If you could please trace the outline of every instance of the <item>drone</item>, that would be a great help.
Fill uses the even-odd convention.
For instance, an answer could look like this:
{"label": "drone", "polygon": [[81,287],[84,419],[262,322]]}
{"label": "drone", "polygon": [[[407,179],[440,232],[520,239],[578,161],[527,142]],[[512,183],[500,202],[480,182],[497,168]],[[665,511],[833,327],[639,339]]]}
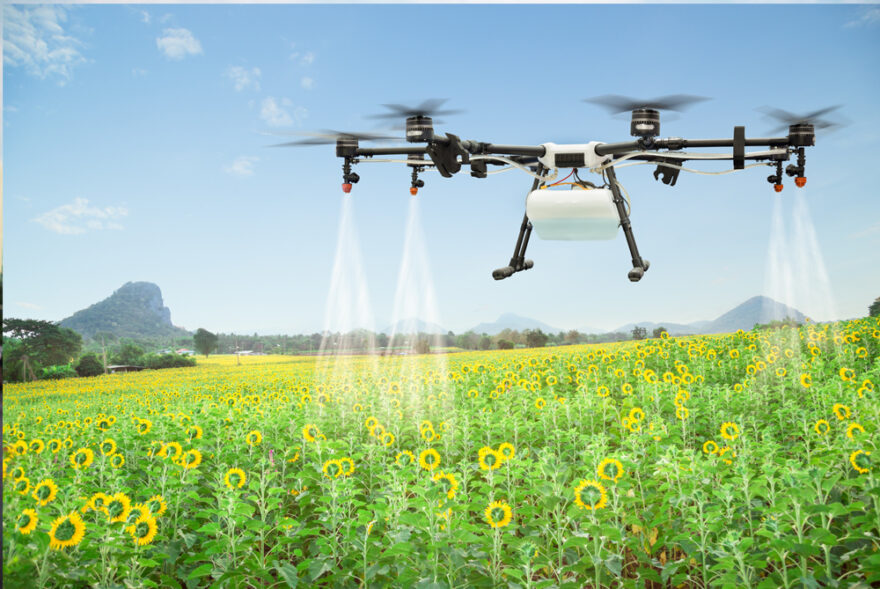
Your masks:
{"label": "drone", "polygon": [[[390,111],[370,117],[383,120],[404,119],[405,141],[411,145],[392,147],[361,147],[361,142],[391,141],[397,138],[382,134],[327,131],[306,134],[308,139],[278,144],[272,147],[335,144],[336,156],[342,159],[342,189],[347,195],[361,178],[352,168],[362,162],[402,163],[410,169],[410,192],[414,197],[425,184],[420,175],[431,168],[447,179],[467,167],[472,177],[482,179],[499,172],[517,168],[534,178],[513,252],[508,264],[491,272],[497,281],[535,266],[525,255],[533,228],[542,240],[612,240],[620,227],[624,234],[633,264],[627,275],[631,283],[640,281],[651,264],[640,254],[633,234],[628,195],[618,179],[614,168],[632,165],[655,165],[654,178],[669,186],[675,186],[681,171],[708,174],[724,174],[756,166],[768,166],[776,170],[767,179],[777,193],[783,190],[783,163],[795,159],[784,171],[799,188],[805,186],[805,148],[815,145],[815,132],[837,124],[820,118],[840,106],[829,107],[801,116],[779,109],[763,108],[765,115],[783,124],[773,134],[787,129],[786,136],[747,138],[744,126],[735,126],[731,138],[710,139],[660,138],[660,111],[681,111],[708,98],[679,94],[644,101],[617,95],[605,95],[583,100],[607,109],[611,114],[631,112],[629,141],[610,143],[595,141],[579,144],[504,145],[463,139],[453,133],[437,134],[434,129],[435,117],[464,111],[441,109],[446,100],[433,98],[413,107],[400,104],[382,105]],[[732,169],[719,172],[707,172],[684,167],[688,161],[733,161]],[[581,170],[601,176],[601,185],[580,178]],[[731,148],[726,153],[700,153],[684,149]],[[499,170],[490,170],[489,166],[504,166]],[[569,175],[559,179],[566,169]],[[754,152],[745,148],[762,148]]]}

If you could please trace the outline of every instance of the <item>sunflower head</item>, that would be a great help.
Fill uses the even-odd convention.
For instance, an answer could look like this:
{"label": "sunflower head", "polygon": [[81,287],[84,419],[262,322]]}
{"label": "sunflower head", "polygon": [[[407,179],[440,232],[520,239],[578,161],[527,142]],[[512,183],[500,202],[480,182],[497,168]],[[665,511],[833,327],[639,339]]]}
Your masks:
{"label": "sunflower head", "polygon": [[492,501],[487,507],[484,513],[484,517],[487,523],[493,528],[497,529],[509,525],[512,519],[512,510],[509,504],[503,501]]}
{"label": "sunflower head", "polygon": [[262,434],[257,430],[253,430],[247,434],[246,439],[246,443],[250,446],[257,446],[261,444],[262,438]]}
{"label": "sunflower head", "polygon": [[148,500],[146,504],[149,510],[150,514],[154,517],[159,517],[167,511],[167,505],[162,495],[154,495]]}
{"label": "sunflower head", "polygon": [[54,550],[60,550],[69,547],[78,545],[83,539],[85,531],[85,525],[79,514],[75,510],[67,515],[57,518],[53,523],[49,533],[50,541],[50,548]]}
{"label": "sunflower head", "polygon": [[16,528],[21,534],[26,535],[30,534],[38,526],[38,519],[37,512],[32,509],[24,509],[16,524]]}
{"label": "sunflower head", "polygon": [[421,451],[419,458],[419,464],[423,469],[431,471],[438,467],[441,461],[441,457],[435,449],[431,448]]}
{"label": "sunflower head", "polygon": [[130,525],[126,527],[126,531],[130,534],[136,545],[141,546],[151,543],[157,534],[158,528],[156,520],[152,515],[143,515]]}
{"label": "sunflower head", "polygon": [[623,465],[619,460],[612,458],[607,458],[602,460],[597,469],[598,476],[602,479],[609,480],[615,482],[623,476],[624,472]]}
{"label": "sunflower head", "polygon": [[582,479],[574,490],[574,502],[580,509],[593,510],[603,509],[607,504],[607,493],[603,485],[597,481],[593,480],[584,480]]}
{"label": "sunflower head", "polygon": [[36,485],[32,494],[33,498],[37,501],[38,505],[45,506],[56,498],[58,491],[58,487],[52,479],[45,479]]}
{"label": "sunflower head", "polygon": [[245,484],[246,480],[246,474],[241,468],[230,468],[224,476],[224,484],[230,489],[242,488]]}

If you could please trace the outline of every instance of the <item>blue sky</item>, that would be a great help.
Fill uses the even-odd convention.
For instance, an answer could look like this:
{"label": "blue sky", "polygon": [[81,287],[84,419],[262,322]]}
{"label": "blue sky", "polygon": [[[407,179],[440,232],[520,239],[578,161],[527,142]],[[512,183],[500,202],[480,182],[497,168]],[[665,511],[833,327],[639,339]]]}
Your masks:
{"label": "blue sky", "polygon": [[[4,314],[58,320],[107,296],[128,280],[158,283],[176,325],[226,332],[312,332],[324,325],[343,201],[340,164],[332,146],[292,149],[267,148],[280,139],[264,133],[321,129],[372,130],[383,104],[449,98],[448,107],[467,109],[435,127],[470,139],[517,144],[627,140],[630,123],[580,100],[607,93],[646,97],[685,93],[713,97],[674,120],[664,119],[661,136],[731,137],[734,125],[746,125],[747,136],[766,136],[772,126],[756,108],[767,105],[802,113],[838,103],[849,126],[821,135],[807,154],[807,183],[798,202],[791,178],[782,193],[781,218],[791,235],[808,210],[818,248],[808,249],[795,236],[784,250],[802,288],[787,291],[789,301],[817,319],[861,317],[880,292],[880,207],[874,174],[880,142],[880,9],[875,5],[512,5],[228,5],[4,6],[3,113],[3,238]],[[613,328],[630,321],[691,321],[713,318],[751,296],[779,291],[766,277],[775,194],[765,179],[771,170],[760,168],[723,176],[682,175],[674,189],[655,182],[647,165],[617,172],[632,198],[634,235],[651,269],[637,285],[628,282],[629,256],[622,234],[610,242],[530,242],[534,269],[496,283],[489,273],[509,260],[531,180],[516,170],[477,181],[464,174],[448,180],[428,171],[419,198],[427,264],[441,324],[457,332],[510,311],[562,328]],[[391,322],[410,201],[408,170],[393,164],[361,164],[351,203],[371,313],[378,328]]]}

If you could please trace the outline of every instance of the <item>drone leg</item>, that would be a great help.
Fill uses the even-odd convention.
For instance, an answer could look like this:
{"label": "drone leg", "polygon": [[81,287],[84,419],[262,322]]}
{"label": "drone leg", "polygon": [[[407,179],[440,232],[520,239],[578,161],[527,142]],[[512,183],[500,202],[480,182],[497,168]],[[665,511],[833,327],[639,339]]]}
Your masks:
{"label": "drone leg", "polygon": [[633,269],[627,274],[630,281],[635,282],[639,281],[648,269],[650,264],[647,260],[643,260],[639,253],[632,231],[631,224],[626,209],[625,204],[620,192],[613,166],[607,168],[607,174],[610,182],[613,199],[617,209],[621,224],[632,258]]}
{"label": "drone leg", "polygon": [[[533,267],[533,261],[524,259],[525,253],[533,226],[525,213],[523,219],[513,254],[511,258],[508,266],[496,269],[492,273],[494,280],[500,280],[508,277],[516,272],[529,269]],[[533,183],[532,191],[536,190],[544,182],[536,178]],[[539,164],[536,172],[540,175],[544,175],[545,169]]]}

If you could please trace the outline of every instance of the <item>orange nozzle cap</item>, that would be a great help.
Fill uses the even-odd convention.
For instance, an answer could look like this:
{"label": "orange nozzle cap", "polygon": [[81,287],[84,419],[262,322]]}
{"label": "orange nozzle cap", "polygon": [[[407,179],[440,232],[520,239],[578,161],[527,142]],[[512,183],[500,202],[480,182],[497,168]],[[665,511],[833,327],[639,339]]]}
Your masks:
{"label": "orange nozzle cap", "polygon": [[351,192],[352,188],[352,184],[348,183],[344,183],[343,182],[342,187],[343,192],[347,194]]}
{"label": "orange nozzle cap", "polygon": [[803,187],[806,183],[806,178],[804,177],[796,177],[795,179],[795,183],[798,188]]}
{"label": "orange nozzle cap", "polygon": [[778,193],[782,191],[783,189],[783,185],[781,184],[778,184],[774,185],[774,190]]}
{"label": "orange nozzle cap", "polygon": [[418,188],[416,187],[411,187],[410,190],[410,194],[414,196],[417,194],[418,190]]}

